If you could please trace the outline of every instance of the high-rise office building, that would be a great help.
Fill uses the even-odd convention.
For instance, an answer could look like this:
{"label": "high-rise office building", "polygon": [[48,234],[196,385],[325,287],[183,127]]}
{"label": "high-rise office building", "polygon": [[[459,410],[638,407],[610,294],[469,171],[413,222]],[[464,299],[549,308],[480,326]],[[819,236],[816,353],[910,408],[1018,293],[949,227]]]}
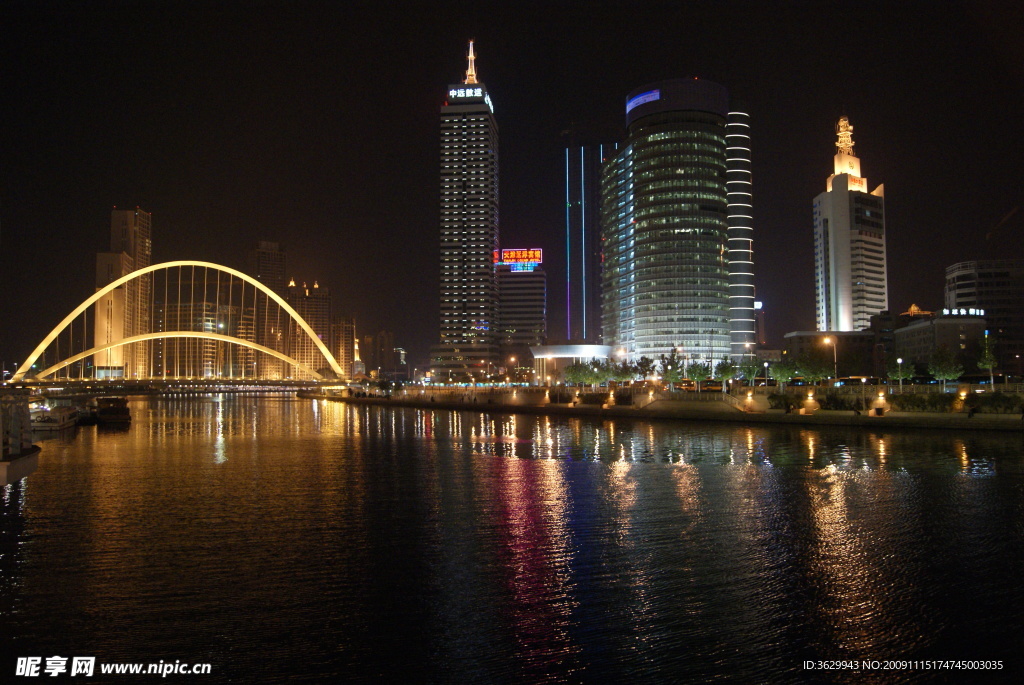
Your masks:
{"label": "high-rise office building", "polygon": [[[288,291],[286,252],[283,246],[278,242],[259,240],[247,255],[247,264],[248,274],[280,296],[285,297]],[[283,352],[286,333],[285,328],[288,317],[282,317],[277,304],[263,292],[257,292],[252,309],[245,313],[254,342],[273,350]],[[290,370],[281,360],[266,354],[255,354],[253,357],[256,373],[265,378],[280,378],[290,374]]]}
{"label": "high-rise office building", "polygon": [[[286,301],[307,323],[321,341],[329,341],[331,321],[331,297],[328,288],[319,286],[315,280],[311,288],[304,282],[301,287],[296,286],[295,281],[291,279],[287,288]],[[317,345],[296,322],[289,317],[287,322],[286,345],[286,354],[315,371],[319,371],[329,366]],[[286,370],[286,375],[295,378],[303,378],[305,373],[294,367]]]}
{"label": "high-rise office building", "polygon": [[255,248],[250,250],[247,256],[248,268],[248,273],[253,277],[279,295],[283,295],[286,291],[288,280],[286,276],[286,253],[283,247],[277,242],[259,240]]}
{"label": "high-rise office building", "polygon": [[606,157],[617,149],[618,144],[576,145],[565,148],[566,235],[566,280],[565,295],[566,307],[565,338],[572,341],[597,343],[601,337],[601,248],[600,215],[601,202],[600,187],[601,169]]}
{"label": "high-rise office building", "polygon": [[1024,260],[1005,259],[960,262],[947,267],[945,283],[945,306],[947,310],[970,315],[981,310],[991,337],[998,362],[997,368],[1005,372],[1016,374],[1024,373],[1022,362],[1024,355]]}
{"label": "high-rise office building", "polygon": [[[630,358],[658,356],[676,350],[689,358],[714,362],[730,355],[743,356],[748,342],[754,344],[749,161],[749,127],[746,114],[734,111],[726,88],[710,81],[676,79],[646,85],[633,91],[626,99],[627,139],[605,166],[602,177],[602,326],[604,343]],[[731,304],[731,290],[738,295]]]}
{"label": "high-rise office building", "polygon": [[547,333],[546,319],[547,277],[541,266],[543,252],[539,249],[502,249],[502,259],[497,265],[497,272],[499,295],[498,321],[499,343],[501,347],[503,360],[507,362],[509,356],[516,356],[521,364],[526,364],[530,347],[544,344]]}
{"label": "high-rise office building", "polygon": [[373,356],[378,374],[381,379],[392,379],[396,371],[397,365],[394,343],[394,336],[392,332],[384,330],[380,330],[374,339],[375,350]]}
{"label": "high-rise office building", "polygon": [[440,111],[440,328],[439,343],[431,351],[431,367],[436,377],[464,377],[485,372],[488,365],[496,360],[497,285],[493,255],[498,248],[498,131],[489,94],[476,75],[474,48],[470,41],[468,69],[463,83],[449,86],[446,101]]}
{"label": "high-rise office building", "polygon": [[847,117],[841,117],[837,126],[837,151],[834,157],[834,173],[827,179],[826,190],[814,199],[815,280],[817,329],[823,331],[855,331],[869,328],[871,316],[888,309],[886,243],[884,212],[884,186],[880,185],[869,193],[867,179],[861,176],[860,159],[854,155],[853,128]]}
{"label": "high-rise office building", "polygon": [[[134,271],[150,266],[152,253],[151,214],[140,209],[122,210],[115,208],[111,212],[110,252],[97,254],[97,289],[101,288]],[[150,333],[151,326],[152,274],[146,274],[128,281],[95,304],[94,344],[98,346],[116,342],[125,338]],[[151,340],[110,349],[98,355],[94,362],[99,376],[149,377]]]}
{"label": "high-rise office building", "polygon": [[330,347],[343,372],[344,378],[349,379],[353,377],[357,346],[356,337],[356,326],[354,317],[336,316],[332,326],[332,343]]}

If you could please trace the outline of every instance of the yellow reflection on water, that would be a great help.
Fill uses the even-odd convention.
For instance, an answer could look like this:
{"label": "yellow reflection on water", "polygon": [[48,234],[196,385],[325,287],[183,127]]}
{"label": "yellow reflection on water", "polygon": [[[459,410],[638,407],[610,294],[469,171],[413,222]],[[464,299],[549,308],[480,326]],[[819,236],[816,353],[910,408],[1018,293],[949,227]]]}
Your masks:
{"label": "yellow reflection on water", "polygon": [[817,455],[817,436],[816,432],[807,430],[801,430],[799,434],[801,443],[805,446],[808,452],[808,461],[813,464]]}
{"label": "yellow reflection on water", "polygon": [[966,443],[960,438],[956,438],[954,441],[954,453],[959,459],[962,471],[967,472],[970,468],[970,459],[969,457]]}
{"label": "yellow reflection on water", "polygon": [[[904,519],[896,505],[900,500],[895,494],[894,481],[878,471],[867,474],[830,464],[824,468],[811,472],[807,486],[812,525],[807,574],[818,597],[814,610],[836,658],[863,657],[900,648],[910,649],[922,635],[923,628],[919,623],[907,617],[905,604],[911,601],[905,594],[894,596],[892,588],[914,586],[904,575],[904,570],[887,563],[889,555],[882,551],[899,548],[900,529]],[[865,493],[864,478],[870,478],[870,494]]]}

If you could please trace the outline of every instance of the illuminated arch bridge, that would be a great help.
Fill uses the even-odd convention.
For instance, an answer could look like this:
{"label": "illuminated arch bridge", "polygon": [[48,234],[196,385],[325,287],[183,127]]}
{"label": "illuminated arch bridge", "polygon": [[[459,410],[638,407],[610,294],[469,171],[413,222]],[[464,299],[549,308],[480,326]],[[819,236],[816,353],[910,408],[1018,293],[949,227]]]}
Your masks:
{"label": "illuminated arch bridge", "polygon": [[283,297],[255,279],[234,269],[207,262],[185,260],[161,263],[140,269],[109,283],[79,305],[43,339],[14,375],[15,382],[32,376],[38,379],[180,379],[193,378],[258,380],[297,379],[322,379],[325,373],[343,377],[341,366],[315,331]]}

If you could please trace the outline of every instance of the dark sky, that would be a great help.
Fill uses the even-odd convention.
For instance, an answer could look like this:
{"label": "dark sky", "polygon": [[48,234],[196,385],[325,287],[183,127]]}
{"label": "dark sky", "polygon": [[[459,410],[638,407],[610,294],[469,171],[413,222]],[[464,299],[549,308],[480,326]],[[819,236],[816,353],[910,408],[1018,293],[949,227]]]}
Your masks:
{"label": "dark sky", "polygon": [[243,269],[246,252],[257,238],[285,243],[291,275],[330,286],[337,311],[355,315],[360,335],[387,328],[420,366],[437,334],[438,112],[448,84],[462,79],[467,39],[477,40],[478,73],[494,99],[501,140],[501,234],[503,247],[543,247],[549,275],[551,333],[563,336],[561,247],[564,235],[563,134],[572,124],[596,140],[621,140],[625,94],[644,83],[665,78],[697,76],[720,82],[747,105],[753,124],[756,284],[768,313],[770,341],[779,345],[784,331],[814,328],[811,203],[832,170],[836,119],[848,115],[869,185],[886,184],[891,309],[941,307],[944,268],[958,260],[1024,256],[1024,209],[989,234],[1005,215],[1024,204],[1022,114],[1024,110],[1024,10],[990,2],[936,2],[840,3],[650,2],[385,3],[235,2],[52,2],[9,0],[0,6],[0,135],[0,362],[18,363],[63,316],[93,291],[95,252],[108,249],[110,207],[140,206],[154,214],[154,260],[204,259]]}

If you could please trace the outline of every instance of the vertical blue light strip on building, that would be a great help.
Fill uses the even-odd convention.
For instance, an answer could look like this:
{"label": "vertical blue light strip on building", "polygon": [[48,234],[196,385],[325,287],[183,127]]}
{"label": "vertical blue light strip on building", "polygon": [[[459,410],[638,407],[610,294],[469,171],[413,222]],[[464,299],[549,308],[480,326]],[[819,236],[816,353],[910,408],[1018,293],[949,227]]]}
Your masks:
{"label": "vertical blue light strip on building", "polygon": [[586,180],[585,157],[585,148],[581,145],[580,150],[581,176],[580,180],[581,204],[581,234],[580,238],[581,246],[581,269],[582,287],[581,291],[582,321],[581,335],[583,339],[587,339],[587,309],[586,304],[587,282],[586,278],[587,270],[587,257],[585,237],[586,237],[586,225],[585,221],[586,211],[586,194],[585,190]]}
{"label": "vertical blue light strip on building", "polygon": [[566,336],[567,340],[571,338],[571,311],[572,307],[571,300],[571,232],[569,170],[569,148],[567,147],[565,151],[566,160],[565,164],[566,184],[566,286],[567,290],[566,309],[567,323]]}

